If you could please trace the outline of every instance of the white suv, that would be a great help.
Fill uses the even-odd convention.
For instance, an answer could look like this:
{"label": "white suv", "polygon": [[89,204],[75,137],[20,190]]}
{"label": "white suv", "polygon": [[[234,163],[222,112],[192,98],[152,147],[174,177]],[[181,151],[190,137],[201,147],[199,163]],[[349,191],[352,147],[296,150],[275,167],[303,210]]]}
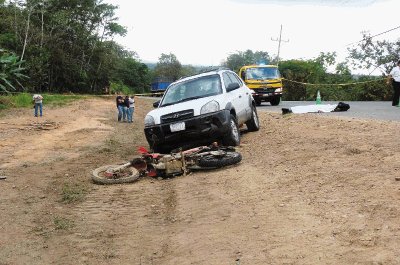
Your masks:
{"label": "white suv", "polygon": [[240,144],[240,136],[239,127],[245,123],[249,131],[259,131],[259,122],[254,100],[250,90],[234,72],[226,69],[217,69],[178,80],[171,84],[165,92],[161,100],[152,104],[157,108],[149,112],[145,118],[145,133],[147,141],[154,152],[168,152],[173,149],[180,147],[184,149],[200,144],[209,144],[214,141],[221,140],[223,145],[236,146]]}

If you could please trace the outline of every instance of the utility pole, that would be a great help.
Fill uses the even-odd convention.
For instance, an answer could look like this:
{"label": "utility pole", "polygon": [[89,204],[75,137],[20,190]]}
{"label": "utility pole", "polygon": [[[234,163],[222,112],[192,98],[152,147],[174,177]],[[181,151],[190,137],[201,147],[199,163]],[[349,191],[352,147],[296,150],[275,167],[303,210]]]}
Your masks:
{"label": "utility pole", "polygon": [[279,65],[279,61],[280,49],[281,43],[282,41],[285,42],[289,42],[289,40],[282,40],[282,24],[281,23],[280,32],[279,39],[275,39],[271,38],[272,41],[277,41],[279,42],[278,46],[277,61],[277,65]]}

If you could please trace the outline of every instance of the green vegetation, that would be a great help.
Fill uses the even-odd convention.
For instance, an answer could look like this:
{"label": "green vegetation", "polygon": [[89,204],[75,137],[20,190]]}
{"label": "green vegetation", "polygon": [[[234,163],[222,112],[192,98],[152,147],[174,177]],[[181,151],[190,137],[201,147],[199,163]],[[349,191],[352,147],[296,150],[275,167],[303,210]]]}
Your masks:
{"label": "green vegetation", "polygon": [[236,72],[236,73],[239,72],[240,68],[245,65],[257,64],[261,63],[270,64],[276,64],[276,61],[272,59],[270,55],[266,52],[260,51],[253,52],[252,50],[248,50],[244,51],[239,51],[228,56],[226,60],[223,64],[223,65]]}
{"label": "green vegetation", "polygon": [[[45,103],[64,104],[68,99],[52,99],[52,95],[59,93],[90,94],[105,94],[119,91],[125,94],[144,93],[149,92],[151,81],[155,78],[173,82],[183,76],[191,75],[208,67],[183,66],[174,54],[161,54],[153,70],[139,60],[136,52],[127,50],[113,40],[118,36],[125,36],[127,32],[126,28],[119,24],[115,13],[118,7],[99,0],[77,1],[48,0],[12,1],[0,1],[0,93],[18,92],[33,93],[39,91],[45,94]],[[249,49],[230,54],[221,64],[237,72],[241,66],[250,64],[263,63],[279,64],[279,68],[285,80],[284,100],[309,100],[315,98],[316,91],[320,90],[323,100],[389,100],[392,95],[392,88],[379,81],[382,77],[362,76],[354,76],[349,69],[355,67],[372,71],[378,69],[385,75],[389,72],[399,58],[400,50],[400,41],[375,41],[373,36],[363,33],[362,40],[348,49],[349,54],[345,61],[336,63],[336,68],[331,71],[336,62],[336,53],[322,53],[316,58],[284,61],[279,58],[274,58],[266,51],[253,51]],[[0,109],[11,107],[29,106],[28,97],[24,95],[16,98],[0,97]],[[374,81],[374,82],[345,85],[338,84],[354,83],[359,81]],[[320,84],[319,86],[309,84]]]}
{"label": "green vegetation", "polygon": [[66,218],[57,216],[57,217],[54,218],[53,223],[54,221],[55,230],[67,230],[75,226],[73,221]]}
{"label": "green vegetation", "polygon": [[177,58],[174,54],[170,53],[171,54],[161,54],[157,63],[154,69],[153,76],[165,80],[174,81],[178,79],[183,76],[187,76],[192,75],[196,73],[204,67],[194,67],[190,65],[185,66],[181,64]]}
{"label": "green vegetation", "polygon": [[335,62],[336,54],[328,54],[321,53],[319,57],[311,60],[293,60],[283,61],[279,64],[279,68],[284,79],[284,91],[283,100],[307,100],[305,101],[315,100],[318,90],[319,90],[323,101],[360,101],[389,100],[392,96],[392,88],[385,83],[382,76],[352,76],[348,68],[341,64],[337,68],[337,73],[333,74],[327,72],[327,67],[331,65]]}
{"label": "green vegetation", "polygon": [[53,106],[62,106],[73,101],[83,99],[88,97],[89,96],[81,95],[72,95],[52,94],[42,94],[42,95],[44,98],[44,104],[50,105]]}
{"label": "green vegetation", "polygon": [[[0,1],[0,92],[14,91],[25,92],[62,93],[66,92],[92,94],[100,94],[106,92],[111,82],[121,82],[129,88],[131,92],[149,90],[150,74],[146,65],[141,63],[134,52],[128,51],[114,41],[115,36],[125,36],[127,31],[124,27],[118,24],[115,15],[116,6],[105,3],[101,0],[77,1],[45,0],[34,0],[30,1]],[[29,75],[29,79],[23,78]]]}
{"label": "green vegetation", "polygon": [[[17,93],[19,94],[0,95],[0,109],[17,108],[21,108],[32,107],[33,104],[32,99],[32,94],[24,93]],[[78,100],[87,97],[83,95],[73,95],[51,94],[41,94],[44,98],[44,104],[51,106],[62,106],[72,101]]]}
{"label": "green vegetation", "polygon": [[71,203],[79,201],[82,201],[86,194],[87,194],[87,190],[85,186],[83,184],[75,183],[64,183],[64,185],[62,189],[62,197],[61,201],[65,203]]}
{"label": "green vegetation", "polygon": [[[392,96],[392,88],[385,83],[382,76],[353,76],[349,69],[348,62],[342,62],[337,64],[334,73],[328,72],[328,68],[336,64],[336,53],[321,53],[317,58],[306,60],[292,60],[280,61],[279,65],[279,69],[283,78],[284,91],[283,100],[295,101],[308,100],[306,101],[315,100],[318,91],[319,89],[323,101],[361,101],[390,100]],[[257,64],[262,61],[268,63],[275,63],[268,54],[259,51],[255,52],[248,50],[243,52],[239,52],[230,55],[224,63],[224,66],[238,70],[242,65]],[[393,67],[397,60],[389,61],[394,55],[383,57],[376,55],[370,55],[372,49],[365,51],[361,49],[366,46],[362,46],[357,52],[352,52],[349,56],[357,55],[358,61],[354,58],[352,60],[362,64],[362,60],[370,60],[369,56],[374,57],[381,58],[381,62],[376,59],[375,64],[385,65],[386,72]],[[400,47],[400,43],[391,45],[394,47]],[[386,54],[379,50],[380,54]],[[363,66],[368,67],[365,62]]]}
{"label": "green vegetation", "polygon": [[20,80],[27,78],[28,77],[21,73],[24,71],[24,68],[21,68],[23,61],[18,58],[15,54],[7,51],[0,48],[0,91],[8,92],[8,90],[15,90],[15,83],[20,84]]}

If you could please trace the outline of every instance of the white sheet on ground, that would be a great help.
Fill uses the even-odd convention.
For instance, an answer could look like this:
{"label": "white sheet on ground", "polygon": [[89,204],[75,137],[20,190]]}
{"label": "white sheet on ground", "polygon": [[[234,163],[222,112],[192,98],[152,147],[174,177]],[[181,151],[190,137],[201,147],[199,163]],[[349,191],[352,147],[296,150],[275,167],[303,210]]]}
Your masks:
{"label": "white sheet on ground", "polygon": [[291,113],[309,113],[328,112],[332,112],[337,106],[338,105],[326,104],[322,104],[320,105],[315,105],[297,106],[292,107],[289,109],[293,112]]}

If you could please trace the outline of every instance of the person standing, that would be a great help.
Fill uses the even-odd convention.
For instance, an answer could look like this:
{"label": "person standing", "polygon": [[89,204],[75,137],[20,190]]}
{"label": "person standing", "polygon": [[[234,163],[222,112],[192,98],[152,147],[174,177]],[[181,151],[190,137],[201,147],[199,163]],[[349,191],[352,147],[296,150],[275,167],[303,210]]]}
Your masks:
{"label": "person standing", "polygon": [[128,112],[129,108],[129,96],[125,96],[124,100],[123,113],[123,122],[128,122],[129,114]]}
{"label": "person standing", "polygon": [[134,108],[135,107],[134,102],[135,104],[134,96],[130,96],[129,98],[129,102],[128,117],[128,122],[131,123],[133,122],[133,118]]}
{"label": "person standing", "polygon": [[123,116],[124,99],[123,98],[119,93],[116,98],[116,104],[118,111],[118,121],[120,122]]}
{"label": "person standing", "polygon": [[400,88],[400,59],[397,63],[397,66],[393,68],[388,76],[387,80],[387,84],[390,84],[391,81],[392,85],[394,91],[393,95],[392,106],[399,106]]}
{"label": "person standing", "polygon": [[42,117],[42,113],[43,97],[39,94],[35,94],[33,95],[34,109],[35,109],[34,114],[35,117],[38,117],[38,109],[40,113],[40,117]]}

